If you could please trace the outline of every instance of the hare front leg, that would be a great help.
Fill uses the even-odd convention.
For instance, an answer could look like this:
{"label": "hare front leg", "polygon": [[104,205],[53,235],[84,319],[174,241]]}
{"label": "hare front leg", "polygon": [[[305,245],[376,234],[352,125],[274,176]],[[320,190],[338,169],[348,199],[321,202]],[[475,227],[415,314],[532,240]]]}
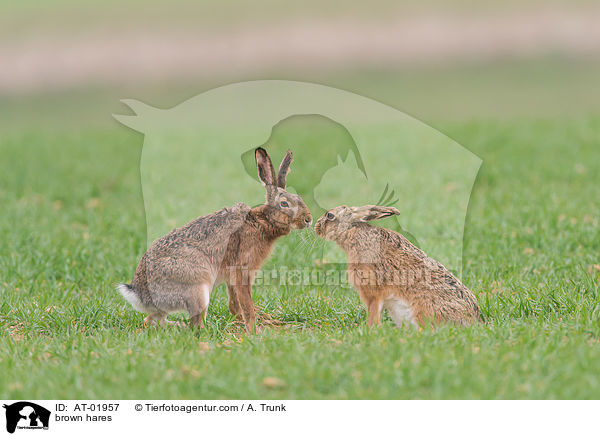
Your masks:
{"label": "hare front leg", "polygon": [[229,305],[230,311],[239,311],[237,315],[241,315],[248,333],[252,332],[255,328],[256,324],[256,310],[252,301],[251,288],[254,276],[246,267],[230,267],[229,276],[226,282],[229,293]]}
{"label": "hare front leg", "polygon": [[381,315],[383,307],[383,300],[373,298],[369,300],[367,304],[368,320],[368,326],[371,327],[375,324],[378,325],[380,324]]}
{"label": "hare front leg", "polygon": [[228,299],[228,306],[230,313],[236,317],[236,318],[243,319],[242,311],[240,305],[239,300],[235,288],[231,285],[227,283]]}
{"label": "hare front leg", "polygon": [[247,332],[250,333],[254,331],[256,326],[256,311],[254,305],[252,301],[251,288],[251,284],[244,284],[235,287],[235,293],[238,299],[246,329]]}

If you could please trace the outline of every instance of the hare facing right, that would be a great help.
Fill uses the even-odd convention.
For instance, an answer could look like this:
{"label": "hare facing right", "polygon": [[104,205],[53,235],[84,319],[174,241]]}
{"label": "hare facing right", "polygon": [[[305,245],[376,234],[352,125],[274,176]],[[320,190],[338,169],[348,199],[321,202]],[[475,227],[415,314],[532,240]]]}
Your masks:
{"label": "hare facing right", "polygon": [[206,319],[210,293],[216,285],[224,281],[227,286],[230,312],[243,319],[247,332],[254,331],[256,322],[256,310],[252,300],[252,286],[254,275],[269,255],[276,240],[293,230],[308,228],[312,222],[310,211],[300,196],[286,191],[286,179],[292,160],[292,152],[287,150],[277,173],[266,150],[260,147],[255,150],[256,164],[259,178],[266,190],[265,204],[252,208],[242,203],[196,219],[184,226],[173,230],[153,243],[140,260],[131,284],[120,284],[117,289],[136,310],[150,314],[145,320],[145,324],[169,325],[174,323],[165,319],[168,313],[187,310],[191,318],[191,326],[203,326]]}
{"label": "hare facing right", "polygon": [[480,309],[474,295],[449,271],[441,264],[410,243],[404,236],[388,229],[368,225],[369,221],[400,214],[396,208],[370,205],[359,207],[350,207],[343,205],[330,210],[318,219],[315,226],[316,233],[321,237],[335,242],[348,254],[348,279],[357,288],[368,313],[368,325],[379,324],[382,310],[386,309],[398,327],[405,322],[417,325],[423,325],[427,322],[449,321],[462,325],[468,325],[481,319]]}

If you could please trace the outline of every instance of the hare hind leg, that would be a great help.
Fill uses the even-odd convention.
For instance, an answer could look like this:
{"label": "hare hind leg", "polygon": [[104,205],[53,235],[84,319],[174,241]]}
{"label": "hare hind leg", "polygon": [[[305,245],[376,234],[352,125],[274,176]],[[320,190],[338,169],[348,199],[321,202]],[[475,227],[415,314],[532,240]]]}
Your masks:
{"label": "hare hind leg", "polygon": [[414,308],[405,300],[397,297],[393,297],[386,300],[384,304],[385,308],[397,327],[401,327],[405,324],[410,325],[417,325],[418,316],[416,316]]}
{"label": "hare hind leg", "polygon": [[148,327],[152,325],[154,326],[167,327],[180,327],[182,324],[178,321],[171,321],[166,319],[167,314],[164,312],[156,312],[148,315],[144,320],[144,327]]}
{"label": "hare hind leg", "polygon": [[207,313],[209,304],[211,287],[208,283],[205,283],[192,287],[188,300],[186,303],[187,309],[189,313],[192,327],[198,326],[203,327],[206,321]]}
{"label": "hare hind leg", "polygon": [[161,320],[164,320],[166,316],[166,313],[160,312],[153,312],[155,313],[151,313],[143,320],[144,327],[148,327],[152,325],[160,325]]}

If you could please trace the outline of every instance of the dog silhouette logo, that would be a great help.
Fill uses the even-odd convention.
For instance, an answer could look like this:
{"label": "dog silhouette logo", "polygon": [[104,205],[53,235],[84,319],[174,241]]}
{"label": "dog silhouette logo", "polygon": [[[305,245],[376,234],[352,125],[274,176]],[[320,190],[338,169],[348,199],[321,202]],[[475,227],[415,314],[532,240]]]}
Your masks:
{"label": "dog silhouette logo", "polygon": [[6,410],[6,428],[9,433],[14,433],[16,429],[48,429],[50,416],[51,412],[45,408],[34,403],[22,401],[7,405],[2,405]]}
{"label": "dog silhouette logo", "polygon": [[[464,230],[470,197],[482,160],[441,132],[398,110],[369,98],[343,90],[311,83],[276,80],[260,80],[230,84],[203,92],[170,108],[157,108],[136,100],[121,100],[134,114],[113,115],[117,121],[143,134],[139,172],[144,204],[148,248],[156,239],[195,219],[243,201],[250,206],[264,203],[265,191],[256,174],[255,148],[259,146],[267,150],[273,160],[280,161],[288,149],[293,152],[294,161],[287,179],[287,190],[302,197],[315,218],[334,206],[374,204],[397,207],[403,213],[381,224],[399,232],[460,277],[462,270],[462,253]],[[314,250],[314,257],[320,256],[323,244],[307,233],[292,235],[305,250]]]}

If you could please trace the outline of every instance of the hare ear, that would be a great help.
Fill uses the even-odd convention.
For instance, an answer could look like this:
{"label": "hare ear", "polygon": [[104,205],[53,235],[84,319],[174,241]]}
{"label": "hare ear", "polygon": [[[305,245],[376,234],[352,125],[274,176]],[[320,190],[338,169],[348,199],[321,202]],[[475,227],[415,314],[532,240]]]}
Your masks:
{"label": "hare ear", "polygon": [[380,206],[370,205],[360,207],[352,208],[354,221],[366,222],[374,220],[381,219],[394,215],[398,215],[401,213],[396,208]]}
{"label": "hare ear", "polygon": [[257,147],[255,151],[255,156],[258,173],[259,178],[263,185],[266,186],[274,185],[276,180],[275,172],[270,158],[266,150],[261,147]]}
{"label": "hare ear", "polygon": [[293,159],[292,151],[287,150],[285,155],[280,165],[277,180],[277,186],[285,190],[286,184],[286,178],[288,173],[290,169],[290,165]]}

